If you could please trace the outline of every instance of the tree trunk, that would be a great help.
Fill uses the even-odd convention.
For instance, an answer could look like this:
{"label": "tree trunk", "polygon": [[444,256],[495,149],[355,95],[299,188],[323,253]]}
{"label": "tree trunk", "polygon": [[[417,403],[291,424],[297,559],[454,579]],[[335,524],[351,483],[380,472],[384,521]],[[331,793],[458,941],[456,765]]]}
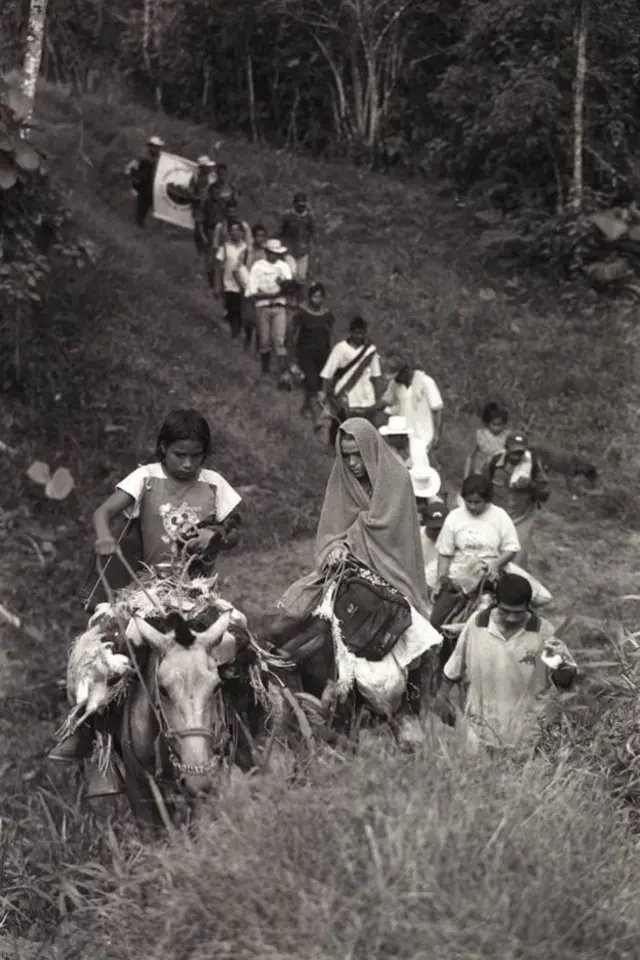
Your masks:
{"label": "tree trunk", "polygon": [[573,172],[569,207],[576,213],[580,213],[582,209],[584,184],[583,176],[584,130],[585,96],[585,89],[587,69],[587,34],[588,0],[579,0],[578,14],[575,32],[576,64],[573,103]]}
{"label": "tree trunk", "polygon": [[249,113],[251,142],[257,142],[258,136],[256,118],[255,88],[254,83],[253,62],[251,53],[249,52],[246,59],[246,70],[248,98],[248,107]]}
{"label": "tree trunk", "polygon": [[37,82],[41,63],[46,24],[47,0],[30,0],[29,15],[28,21],[24,62],[22,91],[29,103],[28,113],[25,119],[27,126],[32,116]]}
{"label": "tree trunk", "polygon": [[148,78],[151,78],[150,42],[152,15],[151,7],[152,5],[152,0],[144,0],[143,13],[143,27],[142,46],[143,60]]}

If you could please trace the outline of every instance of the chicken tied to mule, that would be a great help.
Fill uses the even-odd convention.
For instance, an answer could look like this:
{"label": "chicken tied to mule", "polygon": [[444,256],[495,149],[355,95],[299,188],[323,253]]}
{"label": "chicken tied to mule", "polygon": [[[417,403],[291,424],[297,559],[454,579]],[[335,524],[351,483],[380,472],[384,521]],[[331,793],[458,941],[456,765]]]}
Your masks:
{"label": "chicken tied to mule", "polygon": [[235,764],[245,771],[259,765],[260,750],[279,714],[277,691],[270,682],[267,667],[248,630],[245,616],[217,593],[217,577],[182,582],[179,578],[151,576],[119,592],[110,603],[100,604],[91,617],[86,631],[73,642],[68,658],[67,689],[71,709],[49,759],[81,762],[88,797],[125,793],[135,817],[140,823],[159,822],[158,789],[170,811],[176,787],[195,798],[214,789],[221,770]]}

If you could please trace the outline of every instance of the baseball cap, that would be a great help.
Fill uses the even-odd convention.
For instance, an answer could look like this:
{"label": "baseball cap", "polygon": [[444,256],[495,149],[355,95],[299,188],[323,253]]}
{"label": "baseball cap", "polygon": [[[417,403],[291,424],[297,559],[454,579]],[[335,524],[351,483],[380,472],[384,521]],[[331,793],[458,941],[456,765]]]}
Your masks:
{"label": "baseball cap", "polygon": [[443,500],[439,497],[435,497],[428,502],[425,511],[425,518],[431,525],[442,524],[447,516],[447,509]]}
{"label": "baseball cap", "polygon": [[528,440],[525,434],[518,432],[510,432],[506,439],[506,448],[512,450],[520,449],[525,450],[528,448]]}

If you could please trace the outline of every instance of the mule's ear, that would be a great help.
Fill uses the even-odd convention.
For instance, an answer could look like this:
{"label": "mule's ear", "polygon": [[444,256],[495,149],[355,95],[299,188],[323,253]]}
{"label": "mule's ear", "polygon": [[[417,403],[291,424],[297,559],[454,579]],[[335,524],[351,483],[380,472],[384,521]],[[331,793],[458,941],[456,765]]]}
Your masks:
{"label": "mule's ear", "polygon": [[136,634],[129,637],[139,645],[146,642],[153,648],[162,652],[166,649],[171,639],[171,635],[162,633],[149,624],[146,620],[137,617],[133,617],[130,622],[127,630],[128,636],[130,630]]}
{"label": "mule's ear", "polygon": [[238,652],[238,643],[236,637],[228,631],[226,631],[219,642],[210,651],[210,655],[213,661],[219,666],[230,663],[235,660]]}
{"label": "mule's ear", "polygon": [[220,643],[229,626],[231,618],[231,611],[226,611],[220,615],[214,623],[203,631],[196,633],[196,640],[198,644],[205,647],[205,649],[210,650]]}

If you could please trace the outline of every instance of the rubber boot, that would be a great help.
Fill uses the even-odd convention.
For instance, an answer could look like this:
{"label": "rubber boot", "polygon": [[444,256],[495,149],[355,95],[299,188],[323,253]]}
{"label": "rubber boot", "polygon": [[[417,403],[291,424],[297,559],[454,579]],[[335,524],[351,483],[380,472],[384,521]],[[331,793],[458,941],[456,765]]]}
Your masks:
{"label": "rubber boot", "polygon": [[97,763],[93,759],[83,762],[83,775],[85,786],[85,799],[92,799],[107,796],[115,796],[121,794],[124,789],[122,779],[113,760],[109,764],[105,772],[101,771]]}
{"label": "rubber boot", "polygon": [[271,368],[271,351],[260,353],[261,371],[263,375],[269,375]]}
{"label": "rubber boot", "polygon": [[53,761],[74,762],[80,762],[90,757],[93,749],[93,730],[89,724],[84,723],[80,728],[56,745],[48,754],[48,759]]}

